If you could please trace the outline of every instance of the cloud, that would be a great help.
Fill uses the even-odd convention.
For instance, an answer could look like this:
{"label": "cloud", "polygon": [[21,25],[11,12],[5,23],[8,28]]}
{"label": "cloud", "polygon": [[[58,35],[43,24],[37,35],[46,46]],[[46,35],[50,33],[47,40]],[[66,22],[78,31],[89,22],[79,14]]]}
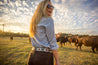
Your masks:
{"label": "cloud", "polygon": [[31,2],[32,5],[34,5],[34,2]]}
{"label": "cloud", "polygon": [[9,7],[14,8],[15,6],[15,5],[11,0],[8,4]]}
{"label": "cloud", "polygon": [[24,1],[23,0],[23,5],[29,7],[29,5]]}
{"label": "cloud", "polygon": [[[61,10],[57,9],[58,11],[55,12],[59,14],[55,14],[54,18],[56,22],[55,26],[56,32],[60,31],[58,32],[64,32],[69,33],[69,32],[73,33],[77,32],[75,33],[81,34],[82,33],[85,34],[85,31],[87,34],[91,34],[90,33],[86,31],[90,30],[93,30],[93,27],[95,26],[91,25],[93,26],[89,26],[90,22],[94,22],[93,23],[95,22],[92,20],[96,19],[95,20],[97,19],[92,16],[96,16],[94,14],[87,12],[83,10],[82,12],[81,10],[79,11],[80,10],[74,11],[71,10],[67,7],[65,11],[67,12],[64,12],[64,9],[59,9]],[[64,15],[62,15],[63,12]],[[84,30],[84,33],[83,32]]]}
{"label": "cloud", "polygon": [[22,6],[21,3],[21,1],[16,1],[15,4],[17,7]]}
{"label": "cloud", "polygon": [[[29,26],[31,18],[32,17],[24,16],[12,19],[10,18],[8,18],[7,14],[6,16],[1,17],[3,18],[0,17],[0,24],[5,24],[5,31],[9,30],[13,32],[26,32],[27,33],[29,29]],[[5,17],[9,19],[3,19],[5,18]],[[1,29],[1,28],[0,27],[0,29]]]}
{"label": "cloud", "polygon": [[89,24],[90,25],[96,24],[97,23],[98,25],[98,20],[95,20],[95,21]]}
{"label": "cloud", "polygon": [[62,0],[63,5],[66,1],[67,0]]}
{"label": "cloud", "polygon": [[[55,8],[54,9],[53,16],[55,27],[56,32],[63,32],[67,33],[80,34],[94,34],[94,30],[96,35],[97,34],[98,26],[98,22],[97,17],[98,19],[98,13],[97,13],[98,11],[97,4],[93,4],[97,1],[93,0],[95,1],[83,0],[52,0],[52,2]],[[27,1],[21,0],[16,1],[8,0],[4,0],[4,2],[0,1],[0,5],[2,5],[0,9],[0,23],[2,24],[4,23],[8,25],[6,26],[9,30],[13,30],[16,26],[18,32],[18,29],[22,31],[25,30],[25,31],[29,29],[30,21],[32,17],[37,6],[42,0],[25,0]],[[7,4],[6,5],[6,6],[3,5]],[[95,8],[92,8],[93,7]]]}
{"label": "cloud", "polygon": [[4,0],[4,3],[7,4],[7,0]]}
{"label": "cloud", "polygon": [[55,0],[55,2],[59,2],[59,0]]}
{"label": "cloud", "polygon": [[[18,33],[19,32],[24,33],[28,33],[30,31],[27,29],[25,29],[21,27],[17,26],[5,26],[5,31],[8,31]],[[7,29],[7,27],[8,27],[8,28]]]}
{"label": "cloud", "polygon": [[3,2],[0,1],[0,5],[3,5]]}

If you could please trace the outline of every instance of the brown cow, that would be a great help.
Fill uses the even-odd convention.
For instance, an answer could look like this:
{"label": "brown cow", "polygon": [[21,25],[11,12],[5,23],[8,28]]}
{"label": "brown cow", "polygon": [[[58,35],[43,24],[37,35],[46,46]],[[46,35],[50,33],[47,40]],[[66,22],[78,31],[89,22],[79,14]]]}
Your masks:
{"label": "brown cow", "polygon": [[11,34],[10,39],[11,40],[13,40],[13,36]]}
{"label": "brown cow", "polygon": [[90,36],[86,37],[78,38],[78,44],[76,45],[78,50],[78,46],[80,46],[80,51],[81,49],[82,44],[84,44],[86,46],[91,46],[92,48],[92,50],[95,54],[95,49],[94,51],[95,47],[97,51],[98,49],[98,36]]}
{"label": "brown cow", "polygon": [[70,37],[69,36],[68,41],[70,44],[71,46],[72,41],[72,37]]}
{"label": "brown cow", "polygon": [[72,36],[74,37],[69,37],[68,40],[71,45],[72,42],[75,43],[75,46],[78,42],[78,38],[77,40],[78,36]]}
{"label": "brown cow", "polygon": [[80,48],[81,51],[81,47],[83,43],[82,40],[83,42],[83,38],[78,38],[77,44],[76,42],[75,45],[77,47],[76,50],[78,50],[78,45]]}

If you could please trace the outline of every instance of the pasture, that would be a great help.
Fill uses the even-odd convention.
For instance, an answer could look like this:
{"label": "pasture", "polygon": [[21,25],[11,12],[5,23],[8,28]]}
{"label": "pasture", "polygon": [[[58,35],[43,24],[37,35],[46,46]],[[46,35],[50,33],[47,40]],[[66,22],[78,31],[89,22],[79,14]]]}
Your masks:
{"label": "pasture", "polygon": [[[14,37],[13,40],[10,40],[9,37],[0,37],[0,65],[27,65],[27,61],[29,53],[30,52],[32,47],[31,43],[29,43],[28,37],[24,37],[22,38],[18,37]],[[58,52],[61,65],[98,65],[98,52],[94,53],[92,51],[90,47],[88,47],[82,46],[82,51],[78,50],[76,50],[76,48],[73,43],[71,47],[71,45],[62,46],[64,47],[59,47]]]}

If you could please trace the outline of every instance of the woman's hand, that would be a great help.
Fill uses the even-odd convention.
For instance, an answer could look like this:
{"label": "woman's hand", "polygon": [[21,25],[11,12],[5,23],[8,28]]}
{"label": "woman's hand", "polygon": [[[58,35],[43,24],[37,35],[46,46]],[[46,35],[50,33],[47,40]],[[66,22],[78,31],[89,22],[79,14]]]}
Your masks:
{"label": "woman's hand", "polygon": [[54,65],[60,65],[60,63],[58,62]]}

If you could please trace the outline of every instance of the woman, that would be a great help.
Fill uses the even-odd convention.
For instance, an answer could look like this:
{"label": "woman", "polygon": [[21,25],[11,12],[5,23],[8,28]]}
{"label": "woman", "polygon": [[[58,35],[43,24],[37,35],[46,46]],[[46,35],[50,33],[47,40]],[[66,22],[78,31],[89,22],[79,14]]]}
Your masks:
{"label": "woman", "polygon": [[50,0],[45,0],[41,2],[40,2],[32,18],[30,25],[30,32],[29,34],[31,38],[31,40],[33,47],[29,55],[28,61],[28,65],[51,65],[55,64],[53,62],[53,55],[55,59],[56,60],[56,64],[59,65],[60,65],[58,57],[57,49],[58,47],[55,36],[54,31],[54,27],[53,20],[51,16],[52,16],[53,9],[54,7],[53,8],[52,4]]}

